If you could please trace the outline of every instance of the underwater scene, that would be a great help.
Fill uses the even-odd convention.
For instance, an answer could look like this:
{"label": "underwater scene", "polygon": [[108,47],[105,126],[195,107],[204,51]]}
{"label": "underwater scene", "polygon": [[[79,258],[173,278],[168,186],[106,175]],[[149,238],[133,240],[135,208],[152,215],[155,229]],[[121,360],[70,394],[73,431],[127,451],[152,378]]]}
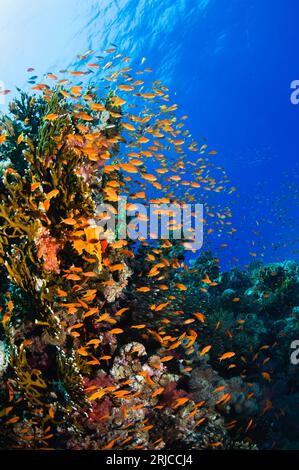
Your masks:
{"label": "underwater scene", "polygon": [[155,452],[299,450],[299,209],[298,164],[299,75],[298,60],[299,31],[296,23],[299,7],[297,0],[39,0],[1,0],[0,19],[1,42],[0,67],[0,450],[118,451]]}

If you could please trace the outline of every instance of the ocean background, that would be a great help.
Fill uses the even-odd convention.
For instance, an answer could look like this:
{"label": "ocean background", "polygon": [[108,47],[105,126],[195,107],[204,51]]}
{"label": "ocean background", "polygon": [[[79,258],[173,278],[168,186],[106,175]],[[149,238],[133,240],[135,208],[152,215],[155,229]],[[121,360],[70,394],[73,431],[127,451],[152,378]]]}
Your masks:
{"label": "ocean background", "polygon": [[[196,139],[206,138],[209,146],[218,151],[218,155],[212,156],[213,162],[224,167],[230,178],[230,184],[238,189],[231,198],[233,225],[238,231],[228,241],[216,233],[213,240],[213,250],[220,258],[222,266],[248,264],[253,258],[250,253],[257,253],[257,259],[272,262],[298,258],[299,234],[298,145],[299,106],[290,103],[291,82],[299,78],[299,31],[297,23],[299,5],[297,0],[86,0],[40,0],[2,0],[0,14],[1,43],[0,48],[0,81],[15,93],[15,85],[29,89],[27,67],[35,67],[33,74],[41,77],[48,72],[55,72],[72,64],[78,54],[93,48],[99,54],[115,43],[119,52],[130,56],[136,66],[142,62],[153,69],[152,80],[160,79],[169,87],[172,101],[178,104],[182,113],[189,116],[188,127]],[[224,251],[219,247],[228,242],[228,246]]]}

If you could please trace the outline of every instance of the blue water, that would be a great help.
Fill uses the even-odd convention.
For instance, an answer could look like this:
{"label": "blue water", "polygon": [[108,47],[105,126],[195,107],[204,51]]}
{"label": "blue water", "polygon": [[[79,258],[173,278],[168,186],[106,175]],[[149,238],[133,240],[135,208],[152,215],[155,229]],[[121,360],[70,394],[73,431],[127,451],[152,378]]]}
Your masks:
{"label": "blue water", "polygon": [[[71,63],[76,54],[92,48],[101,52],[113,42],[122,53],[130,55],[137,65],[144,56],[146,65],[154,69],[153,79],[160,78],[170,87],[172,98],[189,117],[188,126],[194,136],[207,138],[209,144],[220,153],[212,158],[227,170],[232,186],[238,187],[232,202],[234,226],[238,230],[220,256],[224,265],[230,262],[247,263],[253,258],[249,253],[254,252],[268,262],[291,258],[298,259],[298,208],[299,204],[298,185],[298,140],[299,107],[290,103],[290,83],[299,77],[299,32],[297,25],[299,5],[297,0],[124,0],[83,1],[56,0],[42,7],[31,0],[24,3],[24,10],[8,11],[10,2],[6,2],[0,23],[6,37],[10,38],[10,30],[14,30],[2,56],[3,73],[6,82],[21,84],[24,68],[34,65],[39,73],[54,71]],[[17,20],[19,34],[24,37],[16,36],[14,25]],[[214,249],[218,250],[216,238]]]}

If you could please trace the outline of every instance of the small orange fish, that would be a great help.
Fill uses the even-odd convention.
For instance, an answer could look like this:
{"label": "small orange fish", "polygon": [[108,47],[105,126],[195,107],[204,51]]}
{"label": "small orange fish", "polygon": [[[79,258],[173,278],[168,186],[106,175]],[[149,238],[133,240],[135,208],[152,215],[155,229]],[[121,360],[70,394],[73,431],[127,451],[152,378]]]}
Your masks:
{"label": "small orange fish", "polygon": [[99,390],[101,391],[98,391],[94,393],[89,397],[88,398],[89,401],[93,401],[99,398],[102,398],[106,393],[107,392],[103,390]]}
{"label": "small orange fish", "polygon": [[253,423],[253,419],[249,419],[251,420],[249,421],[247,427],[246,425],[245,433],[249,430]]}
{"label": "small orange fish", "polygon": [[88,356],[89,354],[86,350],[86,349],[82,347],[77,350],[78,354],[80,354],[82,356]]}
{"label": "small orange fish", "polygon": [[204,416],[203,418],[199,419],[194,426],[195,427],[196,427],[203,423],[206,419]]}
{"label": "small orange fish", "polygon": [[46,115],[44,118],[44,120],[49,121],[53,121],[57,119],[58,118],[58,114],[51,113],[51,114]]}
{"label": "small orange fish", "polygon": [[4,423],[6,424],[4,425],[13,424],[17,423],[20,419],[20,417],[16,416],[9,419],[9,420]]}
{"label": "small orange fish", "polygon": [[125,312],[129,310],[129,308],[123,308],[119,310],[113,315],[116,316],[120,316]]}
{"label": "small orange fish", "polygon": [[155,385],[155,382],[154,382],[146,371],[142,371],[138,373],[140,374],[138,375],[142,375],[145,378],[146,382],[150,385]]}
{"label": "small orange fish", "polygon": [[220,386],[216,388],[213,390],[213,393],[216,393],[220,391],[224,390],[225,386]]}
{"label": "small orange fish", "polygon": [[262,372],[261,374],[266,381],[271,382],[272,380],[270,374],[267,372]]}
{"label": "small orange fish", "polygon": [[117,264],[110,266],[110,270],[111,272],[123,270],[124,268],[124,264],[122,263],[118,263],[120,264]]}
{"label": "small orange fish", "polygon": [[184,397],[180,397],[182,398],[178,398],[176,401],[175,405],[173,407],[174,409],[179,407],[180,406],[181,406],[190,400],[188,399],[190,398]]}
{"label": "small orange fish", "polygon": [[114,445],[118,440],[120,438],[116,438],[116,439],[111,440],[107,445],[102,448],[102,450],[108,450],[112,449]]}
{"label": "small orange fish", "polygon": [[22,132],[19,136],[17,140],[17,145],[19,145],[24,139],[24,133]]}
{"label": "small orange fish", "polygon": [[161,362],[167,362],[173,359],[175,357],[173,356],[165,356],[161,358]]}
{"label": "small orange fish", "polygon": [[143,286],[145,287],[136,288],[136,291],[141,292],[149,292],[151,289],[149,287]]}
{"label": "small orange fish", "polygon": [[224,404],[225,403],[231,399],[231,395],[228,393],[224,394],[216,403],[216,405]]}
{"label": "small orange fish", "polygon": [[177,282],[174,286],[180,290],[182,291],[186,291],[187,289],[187,288],[184,284],[178,283]]}
{"label": "small orange fish", "polygon": [[83,318],[86,318],[99,312],[99,309],[97,308],[93,308],[89,309],[86,313],[83,314]]}
{"label": "small orange fish", "polygon": [[66,218],[68,219],[63,219],[62,221],[64,224],[73,226],[77,224],[75,223],[77,223],[75,219],[71,218]]}
{"label": "small orange fish", "polygon": [[[126,130],[135,131],[135,128],[132,124],[128,123],[122,123],[122,125]],[[126,164],[125,165],[126,167]]]}
{"label": "small orange fish", "polygon": [[224,445],[219,441],[218,441],[214,443],[209,444],[212,446],[210,447],[221,447]]}
{"label": "small orange fish", "polygon": [[120,162],[119,166],[125,171],[129,173],[138,173],[138,169],[133,165],[131,163],[121,164]]}
{"label": "small orange fish", "polygon": [[120,334],[124,332],[124,330],[120,328],[115,328],[109,331],[110,334],[115,334],[113,335],[117,334]]}
{"label": "small orange fish", "polygon": [[165,387],[160,387],[158,388],[153,392],[151,396],[154,397],[155,397],[161,394],[162,392],[163,394],[164,388]]}
{"label": "small orange fish", "polygon": [[235,353],[233,352],[229,352],[225,353],[221,356],[219,357],[219,361],[221,361],[231,358],[235,356]]}
{"label": "small orange fish", "polygon": [[0,412],[0,417],[7,416],[9,413],[13,408],[14,407],[7,407],[3,409]]}
{"label": "small orange fish", "polygon": [[76,274],[68,274],[66,277],[66,279],[70,280],[77,281],[81,280],[80,276],[79,276]]}
{"label": "small orange fish", "polygon": [[119,89],[125,91],[133,91],[134,89],[134,87],[127,85],[120,85],[116,87]]}
{"label": "small orange fish", "polygon": [[138,431],[144,431],[142,432],[147,431],[153,428],[155,426],[151,425],[148,425],[142,428],[139,428]]}
{"label": "small orange fish", "polygon": [[193,314],[195,315],[194,316],[203,323],[204,321],[205,323],[205,315],[201,314],[203,313],[197,312]]}
{"label": "small orange fish", "polygon": [[201,356],[203,356],[209,352],[212,347],[212,345],[207,345],[209,346],[204,347],[199,354]]}
{"label": "small orange fish", "polygon": [[155,311],[159,311],[165,308],[169,303],[170,302],[164,302],[166,303],[162,303],[155,307]]}

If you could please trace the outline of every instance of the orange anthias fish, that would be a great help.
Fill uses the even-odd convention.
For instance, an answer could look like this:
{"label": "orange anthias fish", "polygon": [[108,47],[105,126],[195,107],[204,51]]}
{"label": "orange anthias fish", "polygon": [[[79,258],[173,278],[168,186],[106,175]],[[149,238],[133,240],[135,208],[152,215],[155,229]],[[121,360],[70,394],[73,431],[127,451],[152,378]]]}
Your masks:
{"label": "orange anthias fish", "polygon": [[200,356],[204,356],[206,354],[211,350],[212,346],[213,345],[209,345],[205,347],[204,347],[199,354]]}
{"label": "orange anthias fish", "polygon": [[202,322],[205,322],[205,315],[204,315],[201,313],[198,312],[193,314],[196,318]]}
{"label": "orange anthias fish", "polygon": [[235,356],[235,353],[233,352],[226,352],[228,353],[224,353],[223,355],[219,357],[219,361],[223,361],[224,360],[229,359]]}
{"label": "orange anthias fish", "polygon": [[271,382],[271,377],[269,373],[267,372],[262,372],[261,374],[266,381]]}
{"label": "orange anthias fish", "polygon": [[183,405],[184,404],[189,401],[189,398],[185,397],[181,397],[183,398],[178,398],[176,401],[174,406],[173,407],[174,409],[179,407]]}

